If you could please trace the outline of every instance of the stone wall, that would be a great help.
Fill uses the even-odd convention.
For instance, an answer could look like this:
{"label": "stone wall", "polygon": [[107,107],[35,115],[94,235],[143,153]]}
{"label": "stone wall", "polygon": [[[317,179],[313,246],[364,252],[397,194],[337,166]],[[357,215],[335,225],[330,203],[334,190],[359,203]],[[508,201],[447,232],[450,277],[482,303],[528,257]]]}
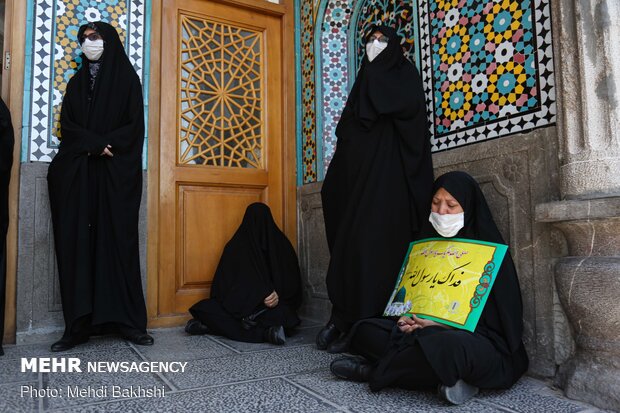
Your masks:
{"label": "stone wall", "polygon": [[325,323],[329,318],[331,307],[326,290],[325,279],[329,262],[329,253],[325,231],[320,191],[322,186],[322,182],[317,182],[298,187],[298,243],[299,259],[302,275],[304,299],[301,310],[301,316]]}
{"label": "stone wall", "polygon": [[[566,319],[556,296],[553,271],[554,258],[566,250],[563,239],[557,232],[547,231],[546,225],[536,222],[534,217],[536,204],[559,199],[557,164],[557,139],[555,126],[526,133],[433,154],[435,177],[452,170],[464,170],[476,178],[484,192],[499,228],[508,243],[518,271],[524,306],[525,342],[530,358],[530,374],[548,377],[555,375],[557,365],[565,361],[572,353],[573,345]],[[306,316],[323,321],[328,320],[330,307],[325,285],[325,276],[329,259],[325,236],[320,196],[320,182],[299,187],[299,247],[302,270],[306,291],[306,300],[302,312]]]}
{"label": "stone wall", "polygon": [[[47,163],[36,162],[21,164],[20,179],[19,212],[18,257],[17,280],[16,338],[17,344],[40,340],[39,334],[53,333],[62,334],[64,327],[55,254],[47,184]],[[140,257],[143,285],[143,291],[146,291],[146,191],[146,171],[143,175],[143,191],[139,222],[140,230]]]}
{"label": "stone wall", "polygon": [[600,407],[620,410],[620,250],[620,107],[619,103],[620,79],[620,50],[617,40],[620,36],[620,3],[613,0],[578,1],[574,0],[558,0],[553,2],[555,54],[558,65],[558,130],[561,201],[539,204],[536,209],[536,220],[549,226],[549,231],[560,230],[566,240],[567,249],[558,255],[554,274],[560,302],[567,315],[576,344],[576,353],[560,366],[557,382],[570,397],[587,401]]}

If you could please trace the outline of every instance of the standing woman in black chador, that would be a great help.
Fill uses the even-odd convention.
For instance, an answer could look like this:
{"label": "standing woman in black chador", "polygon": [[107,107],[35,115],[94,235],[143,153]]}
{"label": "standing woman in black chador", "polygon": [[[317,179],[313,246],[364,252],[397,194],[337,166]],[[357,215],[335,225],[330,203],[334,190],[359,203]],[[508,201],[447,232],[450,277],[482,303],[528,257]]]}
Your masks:
{"label": "standing woman in black chador", "polygon": [[337,146],[322,188],[322,198],[327,239],[331,257],[326,280],[330,300],[333,306],[330,320],[317,336],[317,348],[339,353],[344,349],[345,335],[357,320],[382,314],[393,288],[408,246],[426,218],[431,196],[433,173],[425,100],[421,78],[415,66],[404,57],[401,46],[401,40],[393,28],[373,25],[367,38],[366,53],[336,130]]}
{"label": "standing woman in black chador", "polygon": [[8,214],[8,193],[11,170],[13,161],[14,133],[9,109],[1,98],[0,101],[0,356],[4,354],[2,346],[2,340],[4,333],[5,298],[6,286],[6,266],[7,262],[6,247],[6,239],[8,228],[9,215]]}
{"label": "standing woman in black chador", "polygon": [[[508,252],[503,260],[477,326],[474,332],[456,329],[418,317],[401,317],[398,322],[384,318],[362,320],[353,327],[350,337],[350,349],[365,358],[345,357],[332,362],[330,371],[340,378],[357,381],[368,381],[373,392],[389,386],[413,389],[439,388],[440,395],[451,403],[460,404],[474,396],[479,388],[494,389],[506,389],[513,385],[528,369],[528,359],[523,342],[522,302],[519,283],[512,258]],[[457,237],[505,244],[503,239],[492,217],[484,196],[477,182],[465,172],[451,172],[441,176],[435,183],[429,220],[433,227],[424,230],[424,237]]]}
{"label": "standing woman in black chador", "polygon": [[214,276],[210,297],[195,304],[189,310],[193,317],[186,325],[186,332],[193,335],[204,334],[214,334],[224,336],[234,340],[254,343],[265,342],[279,345],[285,343],[285,334],[300,323],[296,311],[301,303],[302,296],[300,270],[296,254],[290,242],[277,226],[267,205],[260,203],[252,203],[246,210],[242,223],[224,249]]}
{"label": "standing woman in black chador", "polygon": [[81,67],[68,83],[61,110],[61,140],[59,151],[49,166],[48,183],[65,326],[65,332],[61,340],[52,345],[52,351],[64,351],[88,340],[90,333],[113,332],[137,344],[150,346],[154,341],[146,332],[146,311],[141,281],[138,239],[138,217],[142,188],[142,151],[144,136],[144,122],[142,88],[139,79],[124,50],[117,31],[108,23],[96,22],[80,26],[78,37],[83,53]]}

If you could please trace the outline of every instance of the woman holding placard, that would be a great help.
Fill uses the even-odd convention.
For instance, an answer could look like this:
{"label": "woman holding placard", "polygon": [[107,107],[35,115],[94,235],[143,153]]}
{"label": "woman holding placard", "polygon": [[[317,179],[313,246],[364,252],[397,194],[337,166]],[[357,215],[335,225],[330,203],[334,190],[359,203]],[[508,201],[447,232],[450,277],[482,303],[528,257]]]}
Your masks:
{"label": "woman holding placard", "polygon": [[[389,319],[370,319],[361,321],[354,326],[349,343],[352,351],[365,357],[343,357],[332,362],[331,370],[336,376],[349,380],[369,382],[371,390],[376,391],[386,387],[400,387],[410,389],[439,388],[440,395],[454,404],[462,403],[475,395],[479,388],[507,388],[513,385],[528,368],[528,360],[522,340],[523,327],[520,289],[513,260],[508,252],[504,258],[478,323],[473,333],[448,326],[416,316],[402,317],[396,322]],[[464,238],[501,244],[505,243],[493,219],[483,194],[477,182],[465,172],[450,172],[437,179],[434,185],[434,193],[429,220],[433,227],[428,230],[427,237]]]}

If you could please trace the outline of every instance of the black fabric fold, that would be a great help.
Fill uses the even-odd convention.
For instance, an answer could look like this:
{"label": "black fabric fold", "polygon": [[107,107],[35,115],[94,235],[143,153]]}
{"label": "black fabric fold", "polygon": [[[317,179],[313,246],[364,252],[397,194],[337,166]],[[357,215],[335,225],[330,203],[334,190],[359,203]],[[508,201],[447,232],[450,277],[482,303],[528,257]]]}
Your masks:
{"label": "black fabric fold", "polygon": [[9,185],[10,181],[11,170],[13,163],[14,135],[10,112],[4,101],[0,98],[0,355],[3,353],[2,348],[2,340],[4,333],[5,300],[6,288],[6,267],[7,263],[6,238],[8,230],[9,217],[8,206]]}

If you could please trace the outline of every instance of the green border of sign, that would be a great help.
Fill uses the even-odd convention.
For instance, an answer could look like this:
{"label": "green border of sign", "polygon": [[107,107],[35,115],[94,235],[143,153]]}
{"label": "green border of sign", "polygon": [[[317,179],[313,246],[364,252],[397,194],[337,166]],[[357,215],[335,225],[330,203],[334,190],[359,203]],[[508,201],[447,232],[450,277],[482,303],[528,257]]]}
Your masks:
{"label": "green border of sign", "polygon": [[[484,271],[480,276],[479,282],[470,301],[470,308],[472,308],[466,320],[465,324],[459,324],[443,319],[423,314],[416,314],[416,316],[438,322],[438,323],[473,332],[477,325],[504,258],[508,249],[507,245],[478,240],[462,238],[425,238],[410,243],[397,279],[394,290],[387,304],[388,305],[392,302],[397,292],[409,260],[409,256],[414,245],[431,241],[450,241],[481,245],[492,246],[496,248],[491,261],[485,266]],[[413,313],[405,313],[404,315],[411,316]]]}

